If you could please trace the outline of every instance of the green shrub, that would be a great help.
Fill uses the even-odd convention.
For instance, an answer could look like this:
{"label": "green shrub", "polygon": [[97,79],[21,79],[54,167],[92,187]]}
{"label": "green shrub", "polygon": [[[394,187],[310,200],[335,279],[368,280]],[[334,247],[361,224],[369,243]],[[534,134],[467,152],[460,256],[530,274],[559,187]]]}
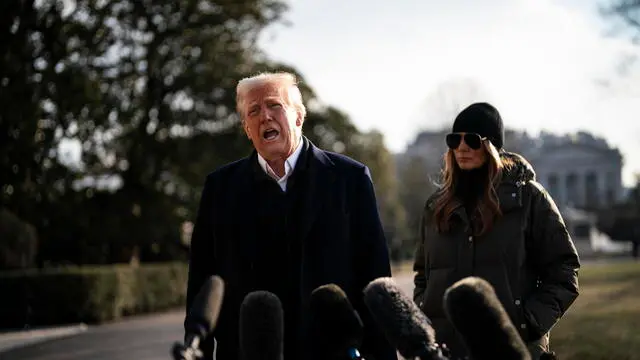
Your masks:
{"label": "green shrub", "polygon": [[144,264],[136,267],[125,265],[57,268],[53,269],[13,271],[0,274],[0,328],[22,328],[26,326],[38,326],[80,322],[97,323],[117,319],[123,316],[160,311],[184,305],[186,297],[187,265],[182,263],[163,263],[161,264]]}

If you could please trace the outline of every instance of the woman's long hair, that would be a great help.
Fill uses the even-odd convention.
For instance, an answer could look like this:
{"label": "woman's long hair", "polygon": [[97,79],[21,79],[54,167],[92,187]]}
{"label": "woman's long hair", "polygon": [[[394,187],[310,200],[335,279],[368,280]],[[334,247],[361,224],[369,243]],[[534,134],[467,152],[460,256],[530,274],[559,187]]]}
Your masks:
{"label": "woman's long hair", "polygon": [[[483,143],[483,148],[487,155],[488,167],[487,174],[488,178],[483,189],[481,197],[477,203],[471,217],[474,225],[473,228],[475,235],[480,235],[484,234],[490,230],[495,222],[502,214],[496,189],[502,177],[503,172],[507,169],[511,168],[514,164],[512,160],[508,158],[501,158],[497,150],[489,141],[485,140]],[[438,232],[445,233],[450,230],[451,220],[453,212],[461,203],[455,196],[456,187],[461,171],[455,159],[454,151],[450,149],[444,155],[443,183],[435,202],[435,206],[433,219]]]}

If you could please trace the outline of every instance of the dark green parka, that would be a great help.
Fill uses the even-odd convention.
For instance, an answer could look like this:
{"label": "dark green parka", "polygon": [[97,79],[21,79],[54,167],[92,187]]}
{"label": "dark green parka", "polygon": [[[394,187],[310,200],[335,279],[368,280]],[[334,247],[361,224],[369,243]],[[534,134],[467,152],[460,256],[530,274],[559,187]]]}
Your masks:
{"label": "dark green parka", "polygon": [[536,358],[535,349],[546,349],[548,345],[548,333],[578,296],[578,270],[580,266],[578,254],[556,205],[542,186],[535,181],[535,172],[531,166],[522,156],[502,151],[501,156],[510,158],[516,165],[504,173],[496,190],[503,215],[485,235],[475,237],[470,230],[470,222],[463,206],[455,209],[450,232],[439,234],[432,220],[436,194],[430,197],[425,206],[421,230],[421,238],[417,247],[414,265],[414,300],[432,321],[436,332],[438,342],[445,343],[453,350],[454,355],[464,356],[466,351],[443,310],[443,296],[446,289],[457,281],[468,276],[478,276],[488,281],[494,288],[507,313]]}

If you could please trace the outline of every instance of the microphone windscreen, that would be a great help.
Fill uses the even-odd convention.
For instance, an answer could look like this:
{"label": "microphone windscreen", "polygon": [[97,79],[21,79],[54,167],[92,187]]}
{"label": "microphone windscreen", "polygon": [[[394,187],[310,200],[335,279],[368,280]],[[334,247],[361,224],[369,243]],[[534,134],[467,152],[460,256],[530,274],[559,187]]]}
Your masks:
{"label": "microphone windscreen", "polygon": [[185,329],[187,333],[196,335],[205,338],[212,332],[216,325],[223,300],[224,294],[224,282],[218,275],[213,275],[207,279],[201,287],[194,300],[188,312],[185,322]]}
{"label": "microphone windscreen", "polygon": [[375,279],[364,288],[364,301],[373,317],[386,336],[388,341],[393,345],[404,358],[437,359],[441,358],[435,339],[435,333],[430,321],[412,300],[401,291],[391,278],[386,277]]}
{"label": "microphone windscreen", "polygon": [[248,294],[244,299],[240,307],[239,324],[239,342],[241,355],[241,359],[246,360],[283,360],[284,325],[283,310],[280,299],[273,293],[266,291],[255,291]]}
{"label": "microphone windscreen", "polygon": [[309,308],[309,325],[310,343],[316,355],[321,353],[326,357],[346,355],[349,349],[356,349],[360,346],[363,335],[363,324],[359,315],[350,302],[345,292],[338,286],[333,283],[316,288],[311,294]]}
{"label": "microphone windscreen", "polygon": [[497,359],[512,360],[530,360],[531,356],[522,339],[501,304],[493,288],[486,280],[476,277],[467,277],[457,282],[447,289],[444,296],[444,307],[447,316],[461,336],[473,360],[493,360]]}

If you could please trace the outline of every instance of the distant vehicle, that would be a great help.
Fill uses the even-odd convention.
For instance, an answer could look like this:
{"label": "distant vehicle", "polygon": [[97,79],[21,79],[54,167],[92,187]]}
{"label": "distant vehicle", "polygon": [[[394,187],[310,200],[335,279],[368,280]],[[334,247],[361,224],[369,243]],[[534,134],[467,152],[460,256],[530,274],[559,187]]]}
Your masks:
{"label": "distant vehicle", "polygon": [[[616,217],[611,215],[611,211],[607,212],[609,219],[604,219],[602,215],[588,212],[570,207],[566,207],[560,210],[580,256],[594,256],[600,254],[630,254],[632,247],[631,239],[626,233],[630,223],[621,224],[619,218],[615,221],[611,221]],[[634,225],[640,230],[639,223]],[[640,219],[634,221],[638,223]],[[621,227],[626,228],[621,231]]]}

